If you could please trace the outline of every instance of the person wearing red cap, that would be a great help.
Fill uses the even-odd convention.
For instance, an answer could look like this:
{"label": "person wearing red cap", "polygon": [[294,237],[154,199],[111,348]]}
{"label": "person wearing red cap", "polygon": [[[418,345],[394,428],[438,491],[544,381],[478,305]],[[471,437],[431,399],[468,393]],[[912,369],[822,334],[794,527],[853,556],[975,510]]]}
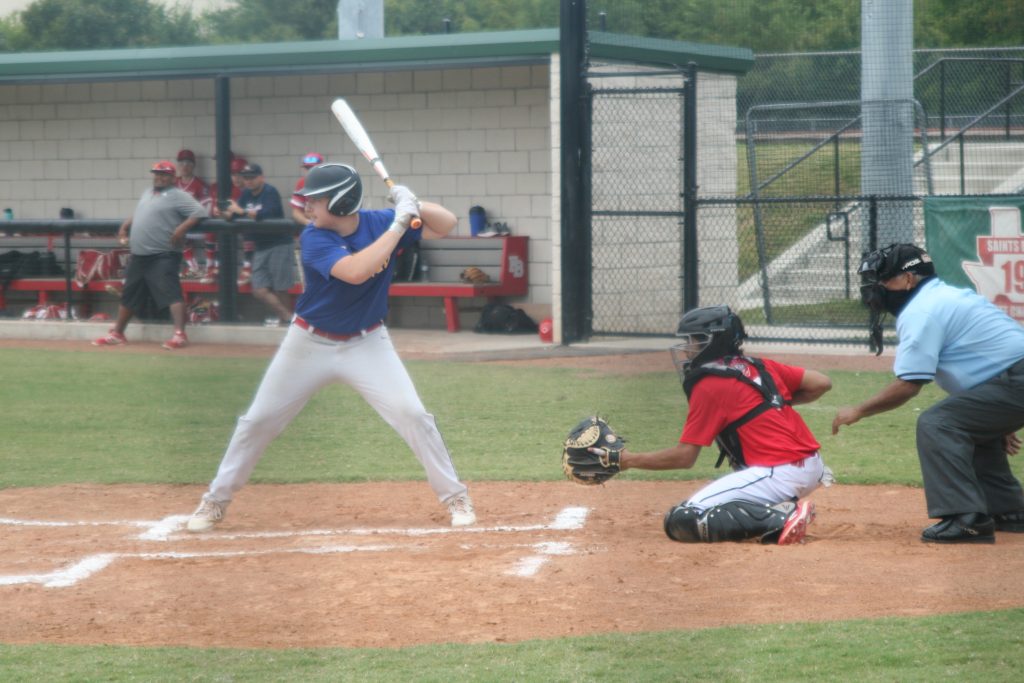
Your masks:
{"label": "person wearing red cap", "polygon": [[[195,174],[196,157],[193,151],[188,149],[180,149],[177,155],[178,175],[175,182],[176,186],[194,197],[200,204],[209,209],[211,202],[209,188],[206,182]],[[215,257],[216,235],[212,233],[208,233],[203,236],[189,234],[188,239],[196,241],[203,239],[205,243],[207,269],[212,264]],[[185,277],[200,277],[202,273],[199,265],[193,254],[193,248],[189,246],[183,250],[183,259],[187,268]],[[211,251],[211,242],[213,247]]]}
{"label": "person wearing red cap", "polygon": [[[231,153],[230,170],[230,177],[232,186],[229,200],[237,201],[241,194],[243,186],[241,171],[248,163],[244,157]],[[221,213],[218,208],[218,184],[215,182],[210,184],[211,207],[210,211],[210,215],[214,217],[220,217]]]}
{"label": "person wearing red cap", "polygon": [[153,186],[143,193],[134,212],[121,225],[118,234],[120,242],[128,245],[131,253],[115,325],[106,335],[92,342],[96,346],[115,346],[127,343],[124,334],[127,325],[136,312],[141,311],[151,297],[160,308],[169,308],[174,328],[173,336],[162,345],[170,351],[187,346],[188,340],[185,332],[186,312],[180,281],[182,250],[187,233],[207,216],[207,210],[191,195],[175,186],[176,167],[171,161],[158,161],[152,168]]}
{"label": "person wearing red cap", "polygon": [[309,219],[306,213],[306,197],[300,193],[304,188],[306,175],[310,169],[325,162],[324,156],[316,151],[303,156],[300,163],[301,173],[300,177],[297,181],[290,201],[292,218],[298,224],[304,226],[308,223]]}
{"label": "person wearing red cap", "polygon": [[[243,180],[240,172],[248,163],[246,159],[231,152],[230,157],[230,177],[232,186],[229,201],[237,203],[243,188]],[[219,264],[216,258],[216,235],[212,234],[208,236],[207,251],[207,269],[200,281],[204,283],[214,283],[217,278]],[[254,248],[252,244],[245,242],[243,246],[244,258],[243,266],[238,277],[238,284],[247,284],[251,278],[251,254]],[[210,185],[211,204],[210,215],[214,217],[223,217],[218,207],[218,186],[215,182]],[[211,241],[212,237],[212,254],[211,250]]]}
{"label": "person wearing red cap", "polygon": [[210,194],[208,185],[202,178],[195,175],[196,158],[194,152],[188,149],[181,149],[177,155],[178,175],[176,179],[176,186],[190,194],[202,205],[209,206],[210,202]]}

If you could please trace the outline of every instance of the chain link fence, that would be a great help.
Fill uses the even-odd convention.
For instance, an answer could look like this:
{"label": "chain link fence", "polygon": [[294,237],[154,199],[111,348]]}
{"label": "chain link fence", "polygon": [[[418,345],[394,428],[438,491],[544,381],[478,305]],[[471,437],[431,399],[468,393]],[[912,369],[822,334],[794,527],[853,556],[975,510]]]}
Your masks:
{"label": "chain link fence", "polygon": [[912,184],[899,187],[881,187],[883,194],[1016,194],[1024,190],[1021,159],[1024,154],[1024,47],[986,50],[915,50],[913,100],[860,102],[861,65],[860,52],[802,55],[757,55],[754,67],[737,85],[737,137],[743,141],[747,177],[740,180],[739,195],[754,193],[771,196],[813,196],[827,194],[858,194],[868,184],[872,194],[880,189],[870,174],[890,174],[892,169],[862,158],[865,121],[873,108],[890,107],[900,109],[882,133],[890,137],[882,147],[906,146],[906,163],[912,163]]}
{"label": "chain link fence", "polygon": [[[593,333],[670,335],[694,288],[698,305],[727,304],[741,312],[753,339],[864,343],[868,312],[860,305],[857,267],[863,252],[897,241],[925,242],[923,198],[938,195],[1006,196],[1024,193],[1024,47],[912,50],[911,25],[904,23],[894,46],[887,23],[859,26],[865,18],[857,7],[821,20],[851,26],[838,44],[860,43],[864,50],[756,54],[753,68],[735,81],[734,112],[697,110],[696,276],[685,266],[695,255],[684,253],[684,191],[683,109],[659,99],[628,92],[604,92],[593,78],[591,236]],[[777,10],[745,0],[680,4],[671,21],[651,22],[660,6],[645,0],[625,0],[620,3],[589,3],[588,30],[736,45],[728,36],[759,35],[759,22],[778,21]],[[709,126],[718,119],[729,119],[724,141],[708,153]],[[712,74],[700,73],[696,101],[701,102]],[[776,23],[771,30],[786,32],[788,27]]]}
{"label": "chain link fence", "polygon": [[600,333],[662,333],[674,325],[683,306],[680,275],[682,267],[682,139],[680,122],[682,118],[684,89],[676,87],[613,87],[608,80],[599,81],[591,92],[591,138],[590,142],[593,318],[592,329]]}
{"label": "chain link fence", "polygon": [[897,240],[924,243],[924,216],[921,198],[839,196],[823,198],[766,198],[704,199],[699,202],[697,221],[701,231],[719,231],[737,227],[738,269],[716,267],[713,258],[702,258],[701,283],[731,281],[736,283],[723,298],[713,301],[702,299],[700,304],[725,303],[740,313],[753,340],[859,343],[866,341],[867,311],[860,305],[858,267],[861,254]]}
{"label": "chain link fence", "polygon": [[[726,303],[740,311],[754,339],[848,343],[864,343],[867,313],[860,304],[856,270],[862,253],[898,240],[925,244],[923,198],[929,195],[1007,196],[1024,193],[1024,49],[914,51],[913,99],[861,102],[861,53],[757,55],[754,69],[738,81],[737,92],[737,193],[732,198],[702,191],[698,198],[698,229],[701,235],[736,230],[737,268],[715,266],[714,246],[701,248],[701,283],[735,283],[725,301],[707,298],[702,288],[701,304]],[[901,145],[898,156],[879,160],[865,144],[872,110],[887,110],[880,146],[886,151]]]}

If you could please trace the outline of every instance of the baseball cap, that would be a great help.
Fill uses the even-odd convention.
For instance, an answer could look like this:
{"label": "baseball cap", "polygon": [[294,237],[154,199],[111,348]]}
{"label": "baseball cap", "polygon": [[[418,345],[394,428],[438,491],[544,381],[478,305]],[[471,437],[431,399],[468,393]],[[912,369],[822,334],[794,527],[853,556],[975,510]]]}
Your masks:
{"label": "baseball cap", "polygon": [[194,152],[188,149],[181,149],[177,155],[177,161],[183,161],[185,160],[195,162],[196,158]]}
{"label": "baseball cap", "polygon": [[322,154],[314,152],[311,152],[302,157],[301,166],[308,168],[319,165],[324,163],[324,158]]}
{"label": "baseball cap", "polygon": [[175,164],[167,160],[162,160],[155,163],[151,169],[151,173],[161,173],[176,174],[176,168]]}
{"label": "baseball cap", "polygon": [[260,165],[254,163],[252,164],[247,164],[241,169],[240,174],[244,177],[253,177],[263,175],[263,171]]}
{"label": "baseball cap", "polygon": [[247,160],[243,157],[233,157],[230,163],[230,173],[241,173],[242,171],[248,164]]}
{"label": "baseball cap", "polygon": [[895,243],[866,255],[863,259],[859,271],[862,276],[862,281],[867,283],[884,281],[894,277],[903,272],[910,272],[924,276],[935,275],[934,265],[931,258],[926,251],[912,244],[903,244]]}

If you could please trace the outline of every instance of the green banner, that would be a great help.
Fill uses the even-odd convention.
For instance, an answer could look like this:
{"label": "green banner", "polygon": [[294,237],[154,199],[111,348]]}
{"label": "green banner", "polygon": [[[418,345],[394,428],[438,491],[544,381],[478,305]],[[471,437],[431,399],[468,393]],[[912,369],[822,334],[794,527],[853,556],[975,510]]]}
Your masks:
{"label": "green banner", "polygon": [[1024,237],[1021,220],[1024,209],[1024,197],[925,197],[924,207],[926,247],[935,264],[937,274],[949,284],[974,289],[1015,318],[1024,321]]}

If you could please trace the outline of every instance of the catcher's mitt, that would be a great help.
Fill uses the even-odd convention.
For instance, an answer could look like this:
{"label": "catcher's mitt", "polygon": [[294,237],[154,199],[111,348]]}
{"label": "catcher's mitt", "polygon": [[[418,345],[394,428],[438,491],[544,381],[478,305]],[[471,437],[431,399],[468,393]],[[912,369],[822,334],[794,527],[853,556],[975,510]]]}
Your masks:
{"label": "catcher's mitt", "polygon": [[482,284],[490,282],[491,278],[483,271],[479,267],[472,266],[463,270],[460,275],[461,281],[465,283]]}
{"label": "catcher's mitt", "polygon": [[[604,483],[620,471],[619,461],[621,452],[624,448],[624,440],[620,438],[606,421],[596,416],[592,416],[583,420],[571,430],[563,445],[562,463],[563,471],[570,480],[583,485],[595,485]],[[591,448],[598,452],[591,452]]]}

